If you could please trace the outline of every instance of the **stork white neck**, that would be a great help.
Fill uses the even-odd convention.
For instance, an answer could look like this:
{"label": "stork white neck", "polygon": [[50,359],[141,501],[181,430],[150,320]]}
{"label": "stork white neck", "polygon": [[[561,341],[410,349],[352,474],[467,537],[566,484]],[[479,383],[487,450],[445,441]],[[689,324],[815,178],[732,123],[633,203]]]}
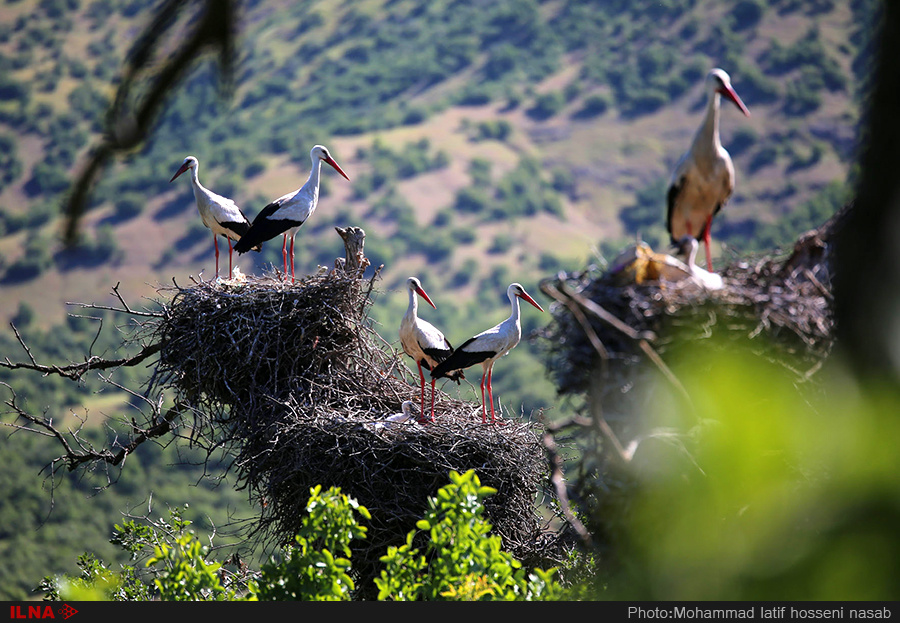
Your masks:
{"label": "stork white neck", "polygon": [[312,195],[314,201],[317,200],[319,192],[321,168],[322,160],[316,156],[311,156],[311,170],[308,179],[304,185],[303,188]]}
{"label": "stork white neck", "polygon": [[411,320],[417,317],[418,299],[417,294],[413,288],[408,288],[409,300],[409,305],[405,316],[407,320]]}
{"label": "stork white neck", "polygon": [[190,167],[190,171],[192,188],[195,198],[198,199],[201,197],[208,199],[211,192],[201,184],[199,180],[199,162],[194,161],[194,165]]}
{"label": "stork white neck", "polygon": [[710,162],[716,157],[721,147],[719,128],[719,116],[721,96],[715,89],[710,89],[708,93],[708,100],[704,119],[694,138],[692,150],[696,159],[705,163]]}
{"label": "stork white neck", "polygon": [[516,327],[520,327],[520,310],[519,297],[516,295],[513,284],[506,290],[511,303],[511,314],[508,320],[508,322],[516,325]]}

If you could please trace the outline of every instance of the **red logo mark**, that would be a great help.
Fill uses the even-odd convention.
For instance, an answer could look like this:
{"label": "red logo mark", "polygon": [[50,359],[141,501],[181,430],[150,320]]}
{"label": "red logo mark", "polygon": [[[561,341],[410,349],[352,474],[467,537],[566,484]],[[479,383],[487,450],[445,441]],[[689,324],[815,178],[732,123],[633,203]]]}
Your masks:
{"label": "red logo mark", "polygon": [[[10,619],[55,619],[54,609],[49,605],[29,605],[24,607],[19,605],[10,605]],[[56,612],[65,619],[69,618],[79,611],[67,604],[65,604]]]}

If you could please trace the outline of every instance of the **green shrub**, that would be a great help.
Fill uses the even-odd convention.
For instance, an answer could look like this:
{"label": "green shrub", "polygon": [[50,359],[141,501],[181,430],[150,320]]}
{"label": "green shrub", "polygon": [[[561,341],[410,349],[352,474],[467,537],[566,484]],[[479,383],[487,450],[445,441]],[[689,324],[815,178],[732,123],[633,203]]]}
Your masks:
{"label": "green shrub", "polygon": [[[449,600],[472,601],[505,600],[552,600],[561,597],[561,589],[554,579],[555,570],[544,571],[538,568],[528,575],[515,558],[503,550],[500,537],[489,534],[491,526],[483,517],[483,499],[497,490],[482,486],[476,474],[471,470],[463,474],[450,471],[450,484],[440,489],[435,497],[429,499],[426,515],[407,536],[405,545],[389,546],[387,554],[381,558],[386,567],[375,581],[379,591],[379,600]],[[419,534],[428,535],[424,548],[415,547],[414,542]]]}
{"label": "green shrub", "polygon": [[566,105],[566,99],[564,93],[557,91],[551,91],[537,96],[532,107],[526,111],[529,116],[537,120],[545,120],[557,114]]}
{"label": "green shrub", "polygon": [[[130,554],[132,560],[146,557],[145,569],[153,578],[151,585],[144,581],[136,567],[125,564],[119,572],[112,571],[90,553],[78,559],[79,578],[46,576],[39,587],[47,599],[54,600],[189,601],[256,600],[351,600],[356,587],[352,575],[352,540],[365,538],[367,529],[359,520],[372,520],[368,510],[333,486],[325,491],[318,486],[312,488],[296,539],[262,565],[258,574],[242,565],[208,560],[209,550],[192,531],[180,509],[171,509],[169,522],[161,519],[148,525],[129,520],[115,526],[112,542]],[[375,579],[381,600],[549,600],[562,598],[562,588],[554,578],[556,570],[535,569],[528,574],[511,554],[502,550],[500,537],[489,535],[491,527],[483,518],[483,499],[496,491],[481,485],[473,470],[461,475],[451,470],[449,483],[428,500],[428,510],[400,547],[390,546],[381,561],[386,564],[380,577]],[[427,537],[424,555],[412,545],[421,530]]]}
{"label": "green shrub", "polygon": [[367,509],[333,487],[323,493],[321,486],[312,487],[300,529],[292,544],[282,548],[280,560],[272,559],[262,566],[259,580],[251,583],[250,588],[253,598],[263,601],[308,600],[327,601],[348,600],[356,586],[349,575],[352,539],[364,539],[367,529],[358,522],[357,515],[367,519],[372,519]]}
{"label": "green shrub", "polygon": [[595,117],[605,114],[609,108],[611,104],[609,97],[603,94],[596,93],[588,96],[583,99],[582,108],[575,114],[580,117]]}

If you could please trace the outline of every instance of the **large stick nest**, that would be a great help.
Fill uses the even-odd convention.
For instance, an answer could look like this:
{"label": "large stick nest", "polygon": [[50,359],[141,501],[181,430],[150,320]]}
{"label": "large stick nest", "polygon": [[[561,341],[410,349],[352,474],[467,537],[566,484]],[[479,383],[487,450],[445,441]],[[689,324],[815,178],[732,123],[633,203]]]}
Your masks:
{"label": "large stick nest", "polygon": [[687,278],[676,282],[652,279],[638,283],[622,279],[638,272],[605,270],[593,266],[579,272],[562,273],[541,283],[542,292],[555,299],[550,309],[554,321],[542,330],[548,370],[554,378],[559,394],[585,398],[578,416],[553,424],[553,433],[581,450],[566,470],[572,475],[567,494],[583,514],[568,518],[583,540],[600,549],[607,564],[617,559],[617,546],[625,537],[630,505],[641,478],[641,467],[632,462],[641,447],[649,448],[642,457],[671,456],[673,465],[685,464],[685,474],[693,473],[689,450],[703,434],[697,420],[662,418],[672,400],[686,408],[683,413],[693,413],[693,399],[668,362],[676,361],[682,353],[691,353],[690,365],[695,369],[708,364],[696,358],[694,348],[699,341],[708,348],[742,352],[778,364],[795,379],[798,391],[817,391],[815,383],[809,383],[834,346],[834,321],[831,285],[832,240],[852,206],[847,206],[821,227],[800,236],[790,254],[773,253],[760,259],[735,261],[722,270],[724,288],[707,290]]}
{"label": "large stick nest", "polygon": [[[550,357],[549,369],[555,376],[559,394],[576,394],[588,391],[602,358],[607,371],[617,369],[622,373],[610,383],[619,388],[635,381],[627,378],[635,364],[645,364],[646,358],[639,350],[641,338],[647,337],[658,354],[674,354],[679,346],[713,337],[720,338],[715,344],[750,343],[759,336],[758,344],[785,365],[806,367],[795,371],[801,376],[815,369],[832,350],[834,324],[831,288],[831,239],[852,206],[848,205],[821,227],[801,235],[790,254],[773,254],[757,259],[731,262],[721,273],[725,287],[709,291],[688,280],[675,282],[659,281],[623,284],[620,275],[601,271],[594,266],[578,272],[559,275],[542,283],[542,290],[564,304],[554,306],[554,323],[544,332]],[[621,323],[610,323],[588,313],[586,318],[572,311],[582,301],[592,301]],[[601,341],[605,353],[600,353],[590,331]]]}
{"label": "large stick nest", "polygon": [[236,282],[202,282],[190,288],[176,288],[154,336],[162,346],[154,385],[171,388],[194,415],[191,438],[208,448],[226,448],[232,452],[238,481],[261,506],[261,517],[252,532],[267,544],[286,543],[297,532],[311,486],[336,486],[368,508],[372,515],[366,540],[353,545],[353,568],[365,579],[375,575],[388,544],[400,545],[426,509],[427,498],[448,482],[448,471],[475,469],[483,483],[499,491],[486,500],[486,515],[507,549],[528,565],[560,562],[535,507],[547,468],[535,424],[508,421],[502,426],[482,424],[479,404],[455,400],[437,389],[435,402],[436,422],[425,425],[415,422],[376,431],[373,423],[400,410],[402,401],[414,399],[418,416],[419,385],[397,351],[375,331],[367,315],[374,278],[367,282],[348,272],[336,270],[307,277],[294,285],[271,276]]}

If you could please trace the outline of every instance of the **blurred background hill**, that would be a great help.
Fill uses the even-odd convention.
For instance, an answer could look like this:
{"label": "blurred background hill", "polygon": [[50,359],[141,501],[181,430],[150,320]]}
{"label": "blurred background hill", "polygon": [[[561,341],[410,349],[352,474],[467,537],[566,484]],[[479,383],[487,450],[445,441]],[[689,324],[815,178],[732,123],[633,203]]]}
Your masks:
{"label": "blurred background hill", "polygon": [[[427,315],[455,344],[506,316],[508,282],[519,281],[537,298],[538,279],[609,259],[638,235],[655,247],[665,247],[665,192],[669,174],[698,127],[704,104],[703,78],[711,66],[723,67],[753,115],[747,119],[728,104],[722,106],[721,139],[735,161],[736,193],[712,226],[718,268],[735,258],[790,245],[800,233],[825,221],[848,197],[870,64],[875,0],[790,0],[542,2],[523,0],[492,2],[373,0],[346,2],[259,0],[240,3],[233,90],[223,97],[214,56],[201,57],[163,108],[147,145],[112,164],[93,191],[77,248],[62,247],[59,206],[90,147],[100,135],[125,57],[158,5],[150,0],[3,0],[0,11],[0,327],[13,320],[40,360],[55,362],[88,353],[111,353],[122,339],[108,319],[98,339],[99,321],[68,317],[70,301],[110,304],[113,285],[134,305],[151,302],[159,285],[215,273],[211,236],[200,221],[187,180],[168,182],[186,155],[197,156],[203,185],[236,201],[250,219],[271,200],[304,184],[312,144],[325,144],[352,180],[348,183],[326,167],[318,210],[296,237],[297,271],[312,272],[344,252],[334,226],[365,228],[367,256],[385,266],[372,312],[388,342],[397,342],[397,326],[406,304],[405,278],[418,276],[438,307]],[[54,455],[35,440],[33,453],[5,441],[0,449],[12,467],[4,472],[13,493],[0,501],[0,551],[15,552],[21,563],[0,571],[2,598],[19,598],[39,580],[28,569],[72,571],[73,551],[99,551],[123,505],[147,500],[155,483],[157,503],[188,503],[177,484],[204,482],[202,475],[174,462],[174,449],[147,450],[112,489],[86,502],[77,482],[61,489],[53,513],[34,473]],[[90,378],[78,385],[0,372],[0,377],[37,408],[60,410],[60,417],[127,409],[130,397]],[[495,393],[514,414],[550,407],[549,418],[561,411],[536,349],[524,342],[494,375]],[[198,521],[208,512],[217,526],[229,511],[248,512],[241,494],[221,485],[211,497],[201,485],[188,493]],[[280,238],[237,260],[245,274],[281,266]],[[0,330],[0,355],[16,360],[26,357],[9,329]],[[93,532],[77,510],[102,499],[108,506]],[[201,3],[184,3],[180,29],[189,29]],[[525,333],[547,322],[546,314],[523,313]],[[140,383],[142,370],[135,370],[119,383]],[[52,533],[57,547],[34,545]],[[49,513],[49,527],[33,529]]]}

